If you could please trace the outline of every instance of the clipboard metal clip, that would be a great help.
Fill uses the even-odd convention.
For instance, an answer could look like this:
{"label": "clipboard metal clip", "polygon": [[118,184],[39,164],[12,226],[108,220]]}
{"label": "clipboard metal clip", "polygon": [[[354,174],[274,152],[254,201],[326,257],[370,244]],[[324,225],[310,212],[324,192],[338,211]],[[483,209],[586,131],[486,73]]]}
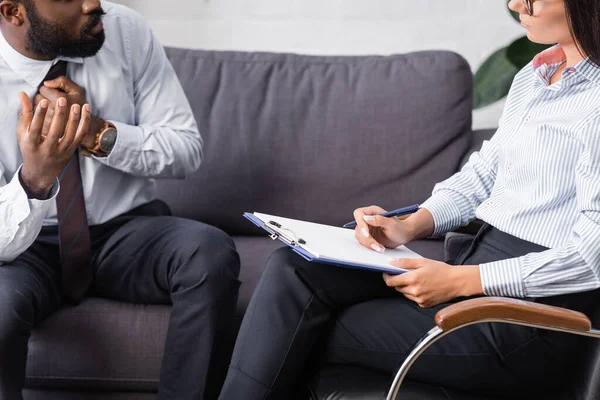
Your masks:
{"label": "clipboard metal clip", "polygon": [[[269,227],[274,233],[270,235],[271,240],[276,240],[282,238],[293,246],[301,245],[305,245],[306,241],[301,238],[298,238],[292,230],[285,228],[280,224],[274,221],[270,221],[267,223]],[[286,233],[281,232],[280,230],[286,231]]]}

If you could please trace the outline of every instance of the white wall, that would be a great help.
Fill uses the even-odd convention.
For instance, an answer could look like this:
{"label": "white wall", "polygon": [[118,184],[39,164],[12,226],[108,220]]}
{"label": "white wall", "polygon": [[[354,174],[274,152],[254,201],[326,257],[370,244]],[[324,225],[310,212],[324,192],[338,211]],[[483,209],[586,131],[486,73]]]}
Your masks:
{"label": "white wall", "polygon": [[[495,50],[524,33],[521,27],[507,14],[506,0],[171,0],[115,0],[133,8],[144,15],[163,44],[173,46],[221,50],[277,51],[327,55],[332,54],[387,54],[429,49],[446,49],[456,51],[465,57],[474,71]],[[496,126],[503,106],[502,102],[474,113],[474,128]]]}

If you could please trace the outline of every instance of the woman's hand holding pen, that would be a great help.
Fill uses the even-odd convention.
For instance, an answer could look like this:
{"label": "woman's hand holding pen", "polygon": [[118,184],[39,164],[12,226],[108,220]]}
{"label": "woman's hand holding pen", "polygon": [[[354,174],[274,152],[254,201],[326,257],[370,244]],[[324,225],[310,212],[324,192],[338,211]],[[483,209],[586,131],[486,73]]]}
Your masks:
{"label": "woman's hand holding pen", "polygon": [[385,210],[377,206],[371,206],[354,210],[354,217],[357,224],[355,231],[355,236],[359,243],[366,247],[379,252],[384,252],[385,248],[395,248],[416,239],[428,237],[432,235],[434,231],[434,224],[433,217],[430,212],[426,209],[421,208],[414,214],[405,219],[401,220],[395,217],[387,218],[379,215],[385,213]]}
{"label": "woman's hand holding pen", "polygon": [[353,214],[357,224],[355,231],[355,236],[359,243],[375,251],[384,252],[385,248],[395,248],[404,244],[412,240],[412,233],[409,227],[406,223],[395,218],[388,218],[378,215],[387,212],[379,206],[371,206],[369,207],[356,209]]}

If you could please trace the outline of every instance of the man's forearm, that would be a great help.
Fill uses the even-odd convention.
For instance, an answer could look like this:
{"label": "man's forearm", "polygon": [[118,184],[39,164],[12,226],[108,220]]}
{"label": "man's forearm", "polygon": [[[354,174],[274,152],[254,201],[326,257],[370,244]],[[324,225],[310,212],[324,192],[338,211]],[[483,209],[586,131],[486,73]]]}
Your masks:
{"label": "man's forearm", "polygon": [[29,198],[25,189],[22,185],[18,176],[16,174],[9,184],[0,187],[0,208],[0,219],[6,222],[0,234],[0,263],[12,261],[30,247],[37,237],[43,224],[43,221],[58,191],[58,186],[53,187],[47,200],[40,200]]}

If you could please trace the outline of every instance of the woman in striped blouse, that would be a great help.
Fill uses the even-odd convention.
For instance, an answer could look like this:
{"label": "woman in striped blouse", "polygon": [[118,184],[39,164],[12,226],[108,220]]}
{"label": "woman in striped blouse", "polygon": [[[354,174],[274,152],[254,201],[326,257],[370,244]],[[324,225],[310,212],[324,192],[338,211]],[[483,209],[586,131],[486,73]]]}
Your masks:
{"label": "woman in striped blouse", "polygon": [[[367,272],[336,268],[321,268],[302,259],[286,248],[272,255],[248,309],[238,340],[221,399],[287,398],[303,370],[308,356],[334,319],[339,316],[327,342],[328,362],[349,363],[392,373],[404,359],[412,346],[434,323],[433,316],[441,308],[460,297],[490,295],[524,298],[589,313],[599,305],[600,261],[600,0],[511,0],[509,7],[518,13],[531,41],[556,45],[535,57],[515,78],[496,135],[472,156],[462,171],[438,185],[419,211],[404,221],[380,217],[381,207],[369,207],[356,210],[356,237],[361,244],[380,252],[418,239],[449,232],[478,218],[485,222],[473,245],[458,258],[456,266],[432,260],[396,260],[392,265],[412,270],[406,274],[381,278]],[[472,392],[522,394],[561,383],[580,341],[576,336],[505,324],[489,324],[467,327],[437,342],[420,358],[408,374],[411,379]]]}

